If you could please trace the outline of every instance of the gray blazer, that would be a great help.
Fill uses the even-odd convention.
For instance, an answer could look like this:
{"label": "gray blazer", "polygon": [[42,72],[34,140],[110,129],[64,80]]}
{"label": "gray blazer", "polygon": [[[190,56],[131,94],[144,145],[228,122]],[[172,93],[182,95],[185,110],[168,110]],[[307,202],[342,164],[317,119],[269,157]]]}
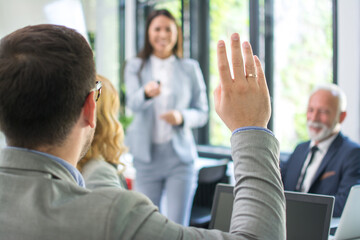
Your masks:
{"label": "gray blazer", "polygon": [[270,134],[263,131],[251,130],[237,133],[231,139],[236,184],[234,190],[235,195],[234,208],[231,223],[231,234],[214,230],[198,229],[179,225],[167,219],[159,213],[157,209],[148,198],[137,192],[116,188],[101,188],[92,191],[78,186],[70,173],[61,165],[45,156],[25,150],[6,148],[0,152],[0,238],[8,240],[75,239],[99,239],[103,240],[118,239],[126,240],[131,239],[138,240],[155,239],[159,240],[184,239],[206,239],[210,240],[229,239],[265,239],[274,240],[285,239],[285,204],[278,164],[279,147],[277,140]]}
{"label": "gray blazer", "polygon": [[235,199],[231,225],[231,234],[214,230],[198,229],[179,225],[165,218],[145,196],[137,192],[115,188],[101,188],[92,191],[78,186],[70,173],[61,165],[45,156],[25,150],[5,148],[0,153],[0,239],[13,240],[25,239],[29,240],[50,239],[99,239],[103,240],[112,239],[132,239],[136,240],[153,239],[206,239],[210,240],[229,239],[265,239],[274,240],[285,239],[285,203],[279,168],[279,145],[276,139],[270,134],[263,131],[250,130],[237,133],[231,137],[232,151],[236,183],[234,189]]}
{"label": "gray blazer", "polygon": [[99,158],[101,159],[90,159],[83,167],[81,173],[84,179],[86,186],[86,188],[91,189],[95,189],[101,187],[111,187],[128,188],[124,184],[124,179],[121,174],[117,170],[117,168],[104,160],[105,159]]}
{"label": "gray blazer", "polygon": [[[181,126],[174,127],[174,135],[172,140],[175,151],[183,162],[190,162],[197,158],[197,149],[191,129],[201,127],[205,125],[208,119],[208,103],[206,93],[206,89],[201,71],[199,65],[195,60],[187,59],[177,59],[174,65],[173,75],[168,77],[173,80],[171,81],[174,94],[175,109],[181,112],[185,123]],[[138,73],[142,60],[138,57],[127,62],[124,73],[126,88],[126,106],[131,109],[134,115],[133,121],[126,132],[126,137],[125,141],[136,161],[151,162],[150,151],[152,139],[152,131],[154,123],[153,99],[145,99],[144,90],[144,85],[152,80],[151,61],[146,61],[139,78]]]}

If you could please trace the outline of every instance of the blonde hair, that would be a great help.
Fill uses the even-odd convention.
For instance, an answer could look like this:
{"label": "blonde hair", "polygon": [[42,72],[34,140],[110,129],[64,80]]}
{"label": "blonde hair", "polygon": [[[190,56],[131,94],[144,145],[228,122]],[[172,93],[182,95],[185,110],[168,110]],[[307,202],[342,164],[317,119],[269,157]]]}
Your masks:
{"label": "blonde hair", "polygon": [[83,159],[79,161],[77,168],[81,171],[83,167],[90,159],[101,158],[101,157],[107,162],[113,165],[124,164],[120,162],[119,158],[127,149],[124,144],[124,133],[123,128],[118,119],[119,114],[120,102],[118,94],[115,88],[109,80],[101,75],[97,75],[96,80],[102,82],[101,96],[97,103],[97,122],[93,141],[91,147]]}

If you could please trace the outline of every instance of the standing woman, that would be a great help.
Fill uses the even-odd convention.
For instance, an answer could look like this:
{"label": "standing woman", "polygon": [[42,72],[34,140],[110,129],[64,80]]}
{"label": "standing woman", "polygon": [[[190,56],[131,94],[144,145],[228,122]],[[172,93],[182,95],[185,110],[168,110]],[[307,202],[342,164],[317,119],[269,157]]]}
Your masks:
{"label": "standing woman", "polygon": [[[168,218],[180,224],[188,225],[195,185],[194,172],[194,160],[198,157],[195,143],[191,129],[204,126],[208,119],[208,104],[206,94],[206,89],[201,71],[197,61],[189,59],[182,59],[182,36],[174,18],[167,10],[154,10],[148,17],[146,27],[144,48],[135,59],[128,61],[125,70],[125,77],[127,102],[127,107],[132,110],[134,117],[133,121],[126,133],[126,143],[134,159],[134,165],[136,172],[135,189],[145,194],[159,207],[163,193],[167,200],[166,213]],[[164,213],[163,208],[159,210]]]}

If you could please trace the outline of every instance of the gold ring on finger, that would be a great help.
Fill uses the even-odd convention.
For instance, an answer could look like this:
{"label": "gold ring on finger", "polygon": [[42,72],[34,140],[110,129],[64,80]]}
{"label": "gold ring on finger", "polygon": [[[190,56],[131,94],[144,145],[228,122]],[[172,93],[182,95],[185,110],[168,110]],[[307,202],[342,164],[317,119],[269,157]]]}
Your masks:
{"label": "gold ring on finger", "polygon": [[246,76],[247,78],[250,77],[257,78],[257,75],[255,74],[249,74]]}

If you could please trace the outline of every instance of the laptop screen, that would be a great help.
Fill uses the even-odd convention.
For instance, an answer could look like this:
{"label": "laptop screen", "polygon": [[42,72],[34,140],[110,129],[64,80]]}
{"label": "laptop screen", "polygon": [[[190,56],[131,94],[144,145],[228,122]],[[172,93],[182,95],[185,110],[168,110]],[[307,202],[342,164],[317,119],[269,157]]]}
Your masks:
{"label": "laptop screen", "polygon": [[214,198],[211,215],[211,220],[209,225],[209,229],[217,229],[225,232],[229,232],[232,212],[233,206],[234,197],[233,194],[233,186],[225,184],[217,184],[215,191]]}
{"label": "laptop screen", "polygon": [[[334,201],[334,197],[321,195],[285,191],[286,204],[287,230],[287,240],[304,239],[327,239],[328,237]],[[211,221],[209,225],[209,229],[217,229],[222,231],[229,232],[234,199],[233,192],[233,186],[225,184],[218,184],[216,187],[212,209],[211,217]]]}
{"label": "laptop screen", "polygon": [[291,192],[285,191],[286,205],[287,229],[287,240],[298,239],[328,239],[329,232],[334,200],[334,197],[328,196],[311,194],[295,192]]}
{"label": "laptop screen", "polygon": [[342,214],[340,220],[338,227],[335,234],[335,239],[351,239],[360,238],[360,227],[359,229],[360,223],[360,206],[359,202],[360,196],[360,185],[356,185],[351,188],[351,189],[348,197]]}

